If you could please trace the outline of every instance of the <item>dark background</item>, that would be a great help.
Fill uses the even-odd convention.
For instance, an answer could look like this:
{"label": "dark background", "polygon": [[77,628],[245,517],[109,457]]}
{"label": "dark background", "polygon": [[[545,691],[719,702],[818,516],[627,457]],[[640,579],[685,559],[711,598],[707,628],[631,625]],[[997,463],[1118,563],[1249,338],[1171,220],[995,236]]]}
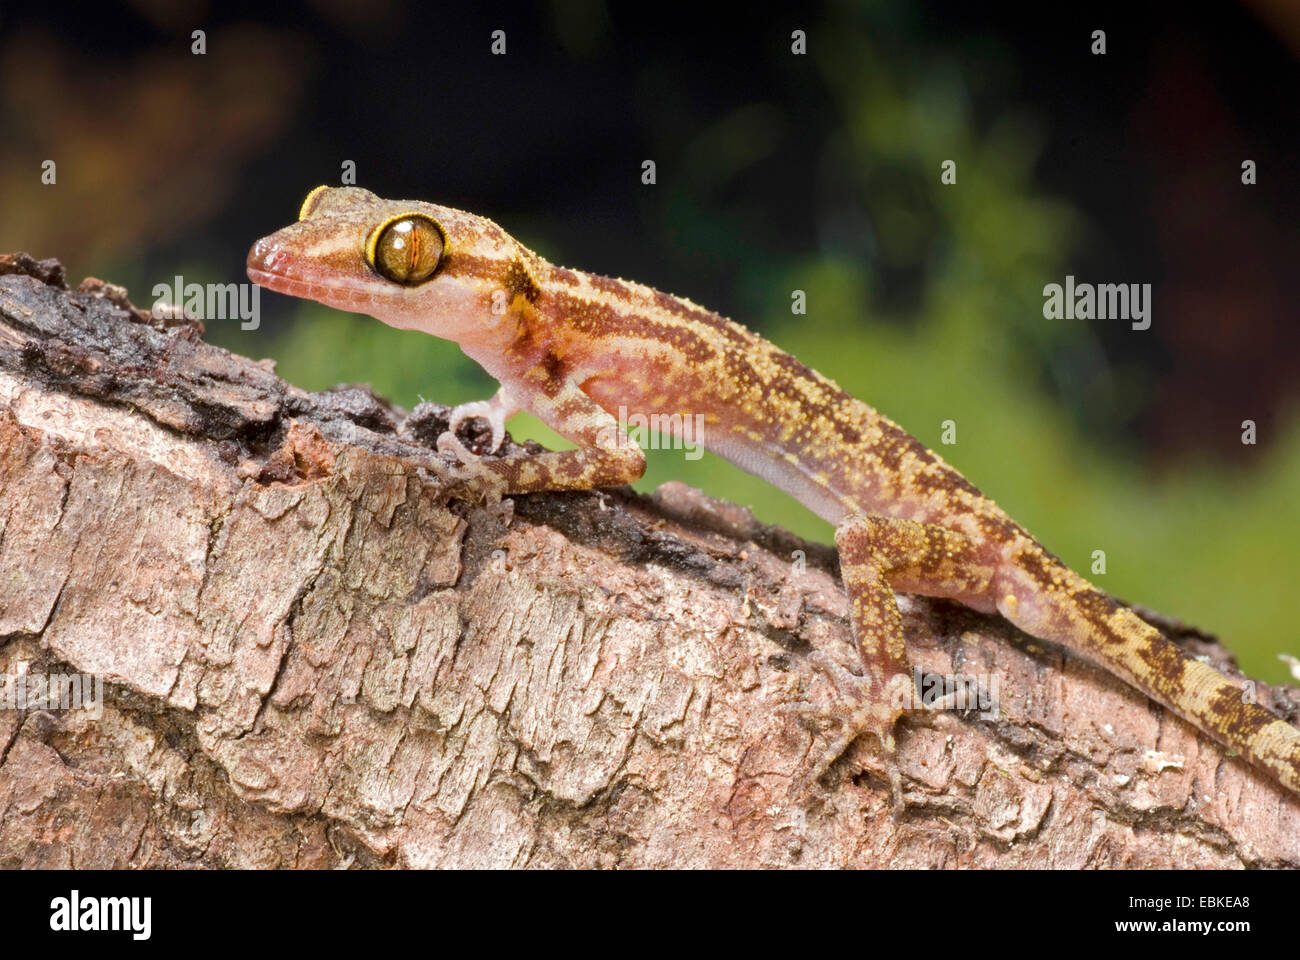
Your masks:
{"label": "dark background", "polygon": [[[681,294],[757,328],[917,433],[1086,574],[1098,548],[1108,556],[1103,588],[1219,630],[1253,670],[1282,677],[1277,651],[1300,652],[1293,624],[1300,488],[1296,302],[1299,5],[1272,0],[1210,4],[989,5],[953,2],[748,5],[574,2],[515,4],[141,2],[84,6],[0,4],[0,248],[62,258],[74,279],[89,273],[127,284],[140,304],[156,282],[241,280],[250,242],[293,219],[303,195],[354,160],[359,184],[385,196],[425,199],[486,214],[552,261],[630,278]],[[210,320],[209,337],[239,352],[276,358],[283,376],[309,388],[368,381],[400,403],[485,397],[493,386],[449,345],[267,293],[258,331]],[[1045,321],[1042,288],[1069,273],[1081,281],[1153,284],[1153,328],[1135,333],[1125,321]],[[688,464],[669,450],[654,459],[647,485],[677,476],[817,537],[830,532],[779,495],[711,460]],[[808,291],[809,314],[790,316],[790,290]],[[959,444],[939,447],[942,420],[957,420]],[[791,55],[791,30],[807,30],[808,55]],[[957,185],[938,184],[943,159],[957,161]],[[491,30],[507,31],[507,55],[490,55]],[[1106,30],[1107,55],[1090,54],[1092,30]],[[44,159],[58,163],[57,185],[39,183]],[[1258,184],[1241,184],[1242,160],[1257,162]],[[1258,445],[1240,442],[1244,419],[1258,423]],[[555,440],[524,417],[513,432]],[[657,184],[640,183],[643,160],[656,160]],[[205,30],[207,53],[191,54],[192,30]]]}

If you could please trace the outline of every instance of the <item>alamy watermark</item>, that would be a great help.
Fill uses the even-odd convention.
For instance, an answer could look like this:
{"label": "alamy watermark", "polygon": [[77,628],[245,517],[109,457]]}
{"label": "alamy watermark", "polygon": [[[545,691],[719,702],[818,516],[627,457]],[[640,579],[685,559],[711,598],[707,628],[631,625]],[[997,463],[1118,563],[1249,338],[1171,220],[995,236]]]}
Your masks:
{"label": "alamy watermark", "polygon": [[178,313],[191,320],[239,320],[242,330],[256,330],[260,325],[260,286],[252,283],[187,283],[178,274],[173,284],[157,283],[152,290],[154,301],[150,312],[155,319],[175,319]]}
{"label": "alamy watermark", "polygon": [[1147,330],[1151,324],[1151,283],[1107,284],[1076,283],[1073,275],[1066,275],[1065,284],[1049,283],[1043,287],[1044,302],[1043,315],[1046,319],[1129,319],[1133,330]]}
{"label": "alamy watermark", "polygon": [[627,437],[641,449],[667,449],[684,451],[684,458],[689,461],[701,459],[703,453],[702,437],[705,429],[705,418],[703,414],[653,414],[630,413],[625,406],[620,405],[617,419],[624,425]]}
{"label": "alamy watermark", "polygon": [[24,662],[15,670],[0,675],[0,710],[62,711],[85,710],[95,721],[103,717],[103,680],[100,676],[78,673],[57,673],[47,674],[30,672]]}
{"label": "alamy watermark", "polygon": [[78,889],[71,889],[69,896],[53,898],[50,903],[50,930],[57,932],[129,932],[136,941],[151,939],[152,898],[147,896],[96,897],[82,895]]}

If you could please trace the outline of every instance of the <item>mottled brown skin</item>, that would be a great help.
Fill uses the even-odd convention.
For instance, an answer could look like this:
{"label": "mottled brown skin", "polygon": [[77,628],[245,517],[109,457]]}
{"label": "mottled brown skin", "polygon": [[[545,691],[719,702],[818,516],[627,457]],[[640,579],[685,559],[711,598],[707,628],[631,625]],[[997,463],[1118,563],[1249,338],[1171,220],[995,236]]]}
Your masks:
{"label": "mottled brown skin", "polygon": [[[633,283],[553,266],[523,247],[491,221],[454,209],[413,201],[387,201],[358,188],[319,188],[306,199],[300,221],[258,242],[249,254],[249,277],[269,287],[455,341],[503,385],[493,400],[459,407],[439,447],[458,455],[466,488],[489,496],[631,483],[644,472],[644,456],[616,420],[619,412],[704,417],[705,433],[694,440],[788,492],[833,524],[864,670],[857,676],[818,656],[842,692],[842,702],[802,708],[844,725],[814,771],[818,775],[862,732],[879,739],[897,808],[902,786],[893,757],[895,724],[901,716],[925,709],[917,700],[893,590],[948,597],[984,612],[999,612],[1033,636],[1057,643],[1112,672],[1300,793],[1300,731],[1248,700],[1242,685],[1182,652],[1155,629],[1070,570],[941,458],[881,414],[751,331],[688,301]],[[579,447],[529,456],[474,458],[454,435],[458,424],[473,415],[487,418],[498,446],[506,417],[526,408]],[[375,238],[404,217],[435,223],[444,244],[437,270],[417,285],[396,282],[411,264],[374,261]]]}

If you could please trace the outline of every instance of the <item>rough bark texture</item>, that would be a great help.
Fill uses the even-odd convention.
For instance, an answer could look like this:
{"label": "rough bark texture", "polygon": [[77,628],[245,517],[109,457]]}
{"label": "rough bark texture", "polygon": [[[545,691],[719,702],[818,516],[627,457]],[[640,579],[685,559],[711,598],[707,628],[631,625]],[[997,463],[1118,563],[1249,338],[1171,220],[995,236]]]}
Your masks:
{"label": "rough bark texture", "polygon": [[[755,523],[746,511],[672,484],[648,499],[626,491],[517,498],[513,515],[456,502],[424,469],[447,411],[427,404],[406,415],[360,387],[310,394],[279,381],[271,367],[205,344],[197,324],[156,322],[130,307],[122,290],[91,280],[69,293],[57,263],[0,256],[0,673],[94,673],[107,681],[103,712],[0,709],[0,866],[212,867],[463,866],[777,866],[1224,867],[1300,865],[1300,802],[1110,676],[953,604],[902,597],[911,655],[924,670],[997,677],[998,716],[948,715],[900,734],[909,812],[895,822],[873,745],[858,743],[819,785],[791,788],[829,736],[777,706],[830,693],[804,656],[813,647],[854,663],[832,551]],[[1209,637],[1166,623],[1195,651],[1231,668],[1229,655]],[[1291,718],[1297,710],[1287,692],[1260,688],[1260,699]]]}

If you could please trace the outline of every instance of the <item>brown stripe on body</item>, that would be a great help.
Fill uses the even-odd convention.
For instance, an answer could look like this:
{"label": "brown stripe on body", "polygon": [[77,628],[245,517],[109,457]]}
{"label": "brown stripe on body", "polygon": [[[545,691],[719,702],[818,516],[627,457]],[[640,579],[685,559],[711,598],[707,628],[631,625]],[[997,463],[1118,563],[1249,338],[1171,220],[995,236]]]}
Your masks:
{"label": "brown stripe on body", "polygon": [[706,363],[713,359],[716,350],[699,335],[676,324],[632,316],[608,301],[586,298],[565,293],[548,292],[543,309],[553,316],[563,317],[562,322],[567,330],[580,335],[595,345],[615,339],[640,342],[658,347],[668,347],[678,352],[683,360],[693,363]]}
{"label": "brown stripe on body", "polygon": [[492,280],[503,281],[509,268],[508,263],[497,257],[479,255],[450,249],[444,253],[439,269],[455,276],[471,279]]}

